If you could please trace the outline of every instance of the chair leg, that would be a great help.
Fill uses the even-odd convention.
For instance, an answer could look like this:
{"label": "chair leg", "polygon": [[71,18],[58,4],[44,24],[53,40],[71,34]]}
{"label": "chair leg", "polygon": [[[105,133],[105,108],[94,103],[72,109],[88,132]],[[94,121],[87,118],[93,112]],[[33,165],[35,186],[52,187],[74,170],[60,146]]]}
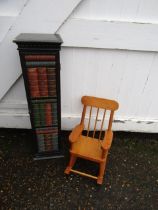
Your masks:
{"label": "chair leg", "polygon": [[75,156],[71,154],[69,164],[66,168],[64,172],[66,174],[70,174],[70,171],[74,165],[76,161],[76,157]]}
{"label": "chair leg", "polygon": [[105,166],[106,162],[102,162],[104,163],[100,163],[99,174],[97,181],[97,184],[102,184],[103,180],[104,173],[105,169]]}

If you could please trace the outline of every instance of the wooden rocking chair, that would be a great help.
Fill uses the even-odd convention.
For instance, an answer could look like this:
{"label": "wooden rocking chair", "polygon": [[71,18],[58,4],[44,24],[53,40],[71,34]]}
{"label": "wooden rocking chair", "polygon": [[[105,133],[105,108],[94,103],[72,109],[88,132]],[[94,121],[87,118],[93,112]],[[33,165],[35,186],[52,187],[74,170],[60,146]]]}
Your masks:
{"label": "wooden rocking chair", "polygon": [[[117,110],[119,105],[116,101],[105,99],[88,96],[83,96],[81,100],[83,105],[84,105],[80,124],[75,127],[72,131],[69,137],[69,140],[71,144],[70,153],[70,159],[69,164],[65,170],[65,174],[69,174],[71,172],[75,173],[95,179],[96,179],[98,184],[102,184],[108,152],[109,148],[110,149],[113,137],[113,133],[111,129],[114,112],[116,110]],[[72,168],[75,163],[77,157],[78,157],[99,163],[100,167],[99,168],[99,173],[98,177],[72,169]],[[89,133],[90,128],[92,112],[93,107],[97,109],[96,114],[95,122],[94,125],[94,129],[92,137],[89,136],[90,132]],[[108,124],[108,128],[105,132],[104,136],[102,141],[101,138],[102,134],[104,125],[106,110],[110,110],[110,115]],[[104,109],[102,111],[103,116],[101,122],[100,130],[98,138],[95,138],[97,124],[98,120],[99,122],[98,117],[100,109]],[[81,133],[84,129],[84,124],[86,113],[87,108],[90,107],[89,110],[88,128],[85,136]]]}

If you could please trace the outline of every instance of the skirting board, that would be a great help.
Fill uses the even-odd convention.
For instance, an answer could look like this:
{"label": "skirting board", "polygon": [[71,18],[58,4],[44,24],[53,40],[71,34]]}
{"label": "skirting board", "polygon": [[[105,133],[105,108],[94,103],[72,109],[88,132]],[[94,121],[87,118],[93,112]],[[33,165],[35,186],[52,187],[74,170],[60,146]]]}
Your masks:
{"label": "skirting board", "polygon": [[[125,118],[119,117],[113,121],[113,126],[112,124],[113,131],[123,131],[136,132],[153,133],[157,133],[158,131],[158,119],[150,119],[150,120],[135,118]],[[80,117],[76,116],[64,116],[63,114],[62,119],[62,124],[61,126],[63,130],[70,130],[76,125],[80,122]],[[100,129],[101,120],[99,123],[98,121],[98,125],[97,129]],[[92,129],[94,128],[94,123],[92,121],[92,126],[89,128]],[[95,119],[91,120],[94,121],[95,121]],[[106,124],[107,124],[106,120],[105,123]]]}
{"label": "skirting board", "polygon": [[[152,119],[148,120],[146,119],[132,118],[133,119],[128,118],[124,118],[118,117],[120,118],[115,119],[113,123],[113,130],[116,131],[121,131],[138,132],[153,133],[157,133],[158,131],[158,119]],[[27,113],[18,113],[10,112],[6,113],[2,112],[4,113],[0,113],[0,127],[3,128],[23,128],[30,129],[31,127],[29,116],[29,114]],[[76,115],[68,115],[62,114],[62,118],[61,120],[62,124],[61,126],[62,130],[71,130],[74,126],[80,122],[80,116]],[[98,124],[99,125],[100,121]]]}

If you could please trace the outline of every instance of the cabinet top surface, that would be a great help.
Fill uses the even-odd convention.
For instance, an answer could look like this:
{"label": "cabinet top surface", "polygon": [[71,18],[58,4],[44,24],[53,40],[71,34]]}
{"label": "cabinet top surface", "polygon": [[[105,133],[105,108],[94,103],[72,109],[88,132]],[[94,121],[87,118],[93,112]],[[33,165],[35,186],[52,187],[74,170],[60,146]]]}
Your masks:
{"label": "cabinet top surface", "polygon": [[43,43],[41,42],[50,43],[54,43],[61,44],[63,42],[61,38],[58,34],[36,34],[26,33],[22,33],[24,34],[20,34],[12,41],[16,43],[26,42],[30,43],[28,42],[32,42]]}

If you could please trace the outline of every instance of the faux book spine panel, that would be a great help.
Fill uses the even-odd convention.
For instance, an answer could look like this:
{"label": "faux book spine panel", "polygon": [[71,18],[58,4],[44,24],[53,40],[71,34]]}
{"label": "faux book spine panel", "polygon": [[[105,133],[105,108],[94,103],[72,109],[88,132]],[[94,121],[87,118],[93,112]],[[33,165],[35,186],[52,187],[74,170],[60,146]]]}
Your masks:
{"label": "faux book spine panel", "polygon": [[28,81],[29,87],[29,94],[32,99],[31,104],[32,102],[32,113],[35,130],[37,140],[38,150],[40,153],[45,152],[58,151],[58,127],[57,129],[58,124],[57,103],[57,99],[39,99],[45,97],[57,97],[56,80],[56,69],[55,67],[56,63],[56,59],[55,55],[25,55],[25,61]]}
{"label": "faux book spine panel", "polygon": [[37,68],[30,68],[29,70],[28,68],[27,74],[29,85],[29,89],[31,97],[40,97],[40,94],[38,80],[38,73]]}
{"label": "faux book spine panel", "polygon": [[58,123],[57,118],[57,104],[56,100],[37,100],[39,101],[35,100],[37,101],[32,101],[32,112],[34,124],[34,127],[44,127],[53,126],[57,126]]}
{"label": "faux book spine panel", "polygon": [[51,128],[46,128],[36,129],[37,140],[39,152],[44,152],[57,151],[59,149],[58,146],[58,129],[57,127],[53,127]]}
{"label": "faux book spine panel", "polygon": [[47,71],[45,67],[43,67],[39,68],[41,67],[37,68],[38,76],[38,83],[40,92],[40,96],[48,96],[48,82],[47,75]]}
{"label": "faux book spine panel", "polygon": [[55,61],[26,61],[26,66],[29,67],[36,67],[37,66],[42,67],[47,66],[51,67],[55,67],[55,63],[56,65]]}
{"label": "faux book spine panel", "polygon": [[41,67],[36,67],[32,68],[28,68],[27,71],[27,75],[28,79],[30,96],[31,98],[46,97],[56,97],[56,70],[55,68]]}
{"label": "faux book spine panel", "polygon": [[25,58],[26,61],[55,61],[55,55],[26,55]]}

